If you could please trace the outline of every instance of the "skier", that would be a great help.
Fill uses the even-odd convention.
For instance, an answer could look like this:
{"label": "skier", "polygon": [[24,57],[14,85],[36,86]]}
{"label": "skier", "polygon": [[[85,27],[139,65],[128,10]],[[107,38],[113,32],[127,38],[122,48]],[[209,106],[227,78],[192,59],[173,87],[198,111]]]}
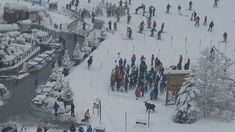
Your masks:
{"label": "skier", "polygon": [[154,58],[154,54],[152,54],[151,59],[151,66],[153,66]]}
{"label": "skier", "polygon": [[150,36],[153,37],[154,35],[154,33],[155,29],[153,28],[152,27]]}
{"label": "skier", "polygon": [[93,59],[91,55],[87,62],[88,64],[88,69],[90,69],[91,64],[92,66]]}
{"label": "skier", "polygon": [[79,127],[79,132],[84,132],[84,128],[83,127]]}
{"label": "skier", "polygon": [[179,4],[178,9],[178,14],[181,15],[182,15],[181,10],[181,6]]}
{"label": "skier", "polygon": [[157,39],[160,40],[161,40],[161,32],[162,34],[161,30],[160,30],[157,35],[158,36]]}
{"label": "skier", "polygon": [[118,23],[114,22],[114,31],[117,31],[117,24]]}
{"label": "skier", "polygon": [[132,68],[135,64],[136,57],[134,53],[131,59],[131,66]]}
{"label": "skier", "polygon": [[74,103],[72,101],[71,106],[71,117],[75,117],[74,111],[75,107]]}
{"label": "skier", "polygon": [[190,1],[189,4],[189,10],[192,10],[192,1]]}
{"label": "skier", "polygon": [[195,20],[196,20],[195,26],[198,27],[199,26],[200,18],[198,15]]}
{"label": "skier", "polygon": [[129,26],[128,28],[128,38],[131,39],[132,39],[132,30]]}
{"label": "skier", "polygon": [[167,8],[166,12],[168,15],[171,7],[170,4],[167,4]]}
{"label": "skier", "polygon": [[226,42],[227,42],[227,34],[228,33],[224,32],[223,37],[223,41]]}
{"label": "skier", "polygon": [[127,24],[130,24],[131,16],[132,15],[128,14],[127,19]]}
{"label": "skier", "polygon": [[164,23],[162,23],[161,27],[160,32],[163,33],[164,25]]}
{"label": "skier", "polygon": [[147,20],[147,28],[151,28],[151,17],[148,17]]}
{"label": "skier", "polygon": [[207,23],[207,16],[205,16],[203,25],[205,25],[206,27]]}
{"label": "skier", "polygon": [[85,31],[87,23],[84,21],[83,24],[83,31]]}
{"label": "skier", "polygon": [[108,23],[109,30],[111,31],[112,29],[112,24],[111,19]]}
{"label": "skier", "polygon": [[144,21],[142,21],[139,26],[139,33],[142,33],[144,29]]}
{"label": "skier", "polygon": [[214,28],[214,22],[212,20],[209,25],[209,27],[208,31],[210,31],[211,33],[213,26]]}
{"label": "skier", "polygon": [[71,132],[75,132],[76,130],[76,128],[73,123],[70,128],[70,130]]}
{"label": "skier", "polygon": [[217,7],[218,5],[219,0],[214,0],[214,4],[213,7]]}
{"label": "skier", "polygon": [[90,118],[90,115],[89,110],[88,108],[84,115],[84,120],[88,122]]}
{"label": "skier", "polygon": [[177,69],[180,70],[182,70],[182,64],[183,58],[181,54],[180,57],[179,61],[177,65]]}
{"label": "skier", "polygon": [[184,66],[184,70],[189,70],[190,63],[190,59],[188,57],[188,59]]}
{"label": "skier", "polygon": [[156,29],[156,24],[157,26],[155,19],[153,22],[153,28]]}
{"label": "skier", "polygon": [[125,77],[125,85],[124,83],[125,87],[124,85],[125,89],[125,92],[127,92],[129,81],[128,74],[126,74]]}
{"label": "skier", "polygon": [[90,124],[87,129],[87,132],[92,132],[93,130]]}
{"label": "skier", "polygon": [[53,107],[55,112],[55,116],[58,116],[58,112],[59,106],[56,101]]}
{"label": "skier", "polygon": [[153,16],[155,16],[155,9],[156,11],[155,7],[153,7],[153,11],[152,12]]}

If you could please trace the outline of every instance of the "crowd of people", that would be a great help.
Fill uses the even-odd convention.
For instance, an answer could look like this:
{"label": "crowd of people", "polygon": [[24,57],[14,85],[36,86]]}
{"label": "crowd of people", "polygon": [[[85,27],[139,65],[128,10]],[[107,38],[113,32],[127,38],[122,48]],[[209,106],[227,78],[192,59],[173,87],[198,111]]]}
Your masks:
{"label": "crowd of people", "polygon": [[[161,94],[165,94],[164,93],[166,86],[166,75],[162,74],[164,73],[164,68],[159,58],[154,56],[152,53],[150,65],[149,67],[146,61],[146,57],[142,55],[140,58],[140,64],[136,64],[136,56],[134,53],[130,61],[132,63],[128,63],[126,58],[121,58],[119,52],[118,54],[118,58],[115,62],[115,68],[113,68],[111,73],[110,80],[110,87],[112,91],[116,91],[125,92],[136,90],[135,91],[136,98],[143,97],[145,96],[145,94],[149,93],[150,99],[153,100],[157,99],[160,91]],[[190,59],[188,58],[183,68],[182,69],[182,64],[183,58],[181,54],[180,57],[179,61],[176,66],[171,66],[172,70],[189,70],[190,63]]]}

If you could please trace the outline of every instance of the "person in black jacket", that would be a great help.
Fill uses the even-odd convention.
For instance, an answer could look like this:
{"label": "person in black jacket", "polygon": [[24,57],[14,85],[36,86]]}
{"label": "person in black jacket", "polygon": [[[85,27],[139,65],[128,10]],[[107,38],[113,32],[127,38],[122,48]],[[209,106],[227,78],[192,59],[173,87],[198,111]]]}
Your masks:
{"label": "person in black jacket", "polygon": [[87,62],[88,64],[88,69],[90,69],[91,64],[92,66],[93,59],[91,55]]}

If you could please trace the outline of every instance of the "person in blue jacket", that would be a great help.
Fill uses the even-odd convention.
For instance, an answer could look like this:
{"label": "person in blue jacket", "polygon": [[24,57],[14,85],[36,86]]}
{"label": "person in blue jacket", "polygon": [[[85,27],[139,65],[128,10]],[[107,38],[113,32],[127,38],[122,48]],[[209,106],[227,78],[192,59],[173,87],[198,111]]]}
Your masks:
{"label": "person in blue jacket", "polygon": [[92,132],[93,130],[90,124],[87,129],[87,132]]}

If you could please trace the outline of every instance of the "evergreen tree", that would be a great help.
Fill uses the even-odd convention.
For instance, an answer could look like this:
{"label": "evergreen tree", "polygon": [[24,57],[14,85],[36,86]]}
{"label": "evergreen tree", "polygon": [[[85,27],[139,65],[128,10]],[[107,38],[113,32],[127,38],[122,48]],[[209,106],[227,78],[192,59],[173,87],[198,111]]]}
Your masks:
{"label": "evergreen tree", "polygon": [[230,61],[221,53],[216,49],[215,48],[211,48],[211,49],[208,48],[202,51],[202,55],[199,59],[197,70],[197,86],[201,94],[200,93],[200,97],[198,100],[198,105],[200,109],[203,114],[203,117],[218,118],[216,117],[223,118],[228,118],[227,115],[229,113],[233,113],[235,107],[234,100],[232,92],[233,88],[231,83],[232,82],[228,80],[232,77],[230,77],[229,68],[231,65]]}
{"label": "evergreen tree", "polygon": [[54,81],[58,80],[57,79],[60,75],[61,73],[62,75],[62,71],[59,67],[58,63],[56,62],[54,65],[54,69],[53,67],[52,72],[50,76],[50,80]]}
{"label": "evergreen tree", "polygon": [[176,103],[176,111],[174,116],[174,120],[176,123],[189,124],[193,123],[197,119],[199,111],[199,109],[197,105],[197,100],[199,96],[200,93],[198,89],[197,90],[196,77],[195,71],[191,73],[190,73],[183,84],[182,85],[179,92],[178,93],[178,97]]}

